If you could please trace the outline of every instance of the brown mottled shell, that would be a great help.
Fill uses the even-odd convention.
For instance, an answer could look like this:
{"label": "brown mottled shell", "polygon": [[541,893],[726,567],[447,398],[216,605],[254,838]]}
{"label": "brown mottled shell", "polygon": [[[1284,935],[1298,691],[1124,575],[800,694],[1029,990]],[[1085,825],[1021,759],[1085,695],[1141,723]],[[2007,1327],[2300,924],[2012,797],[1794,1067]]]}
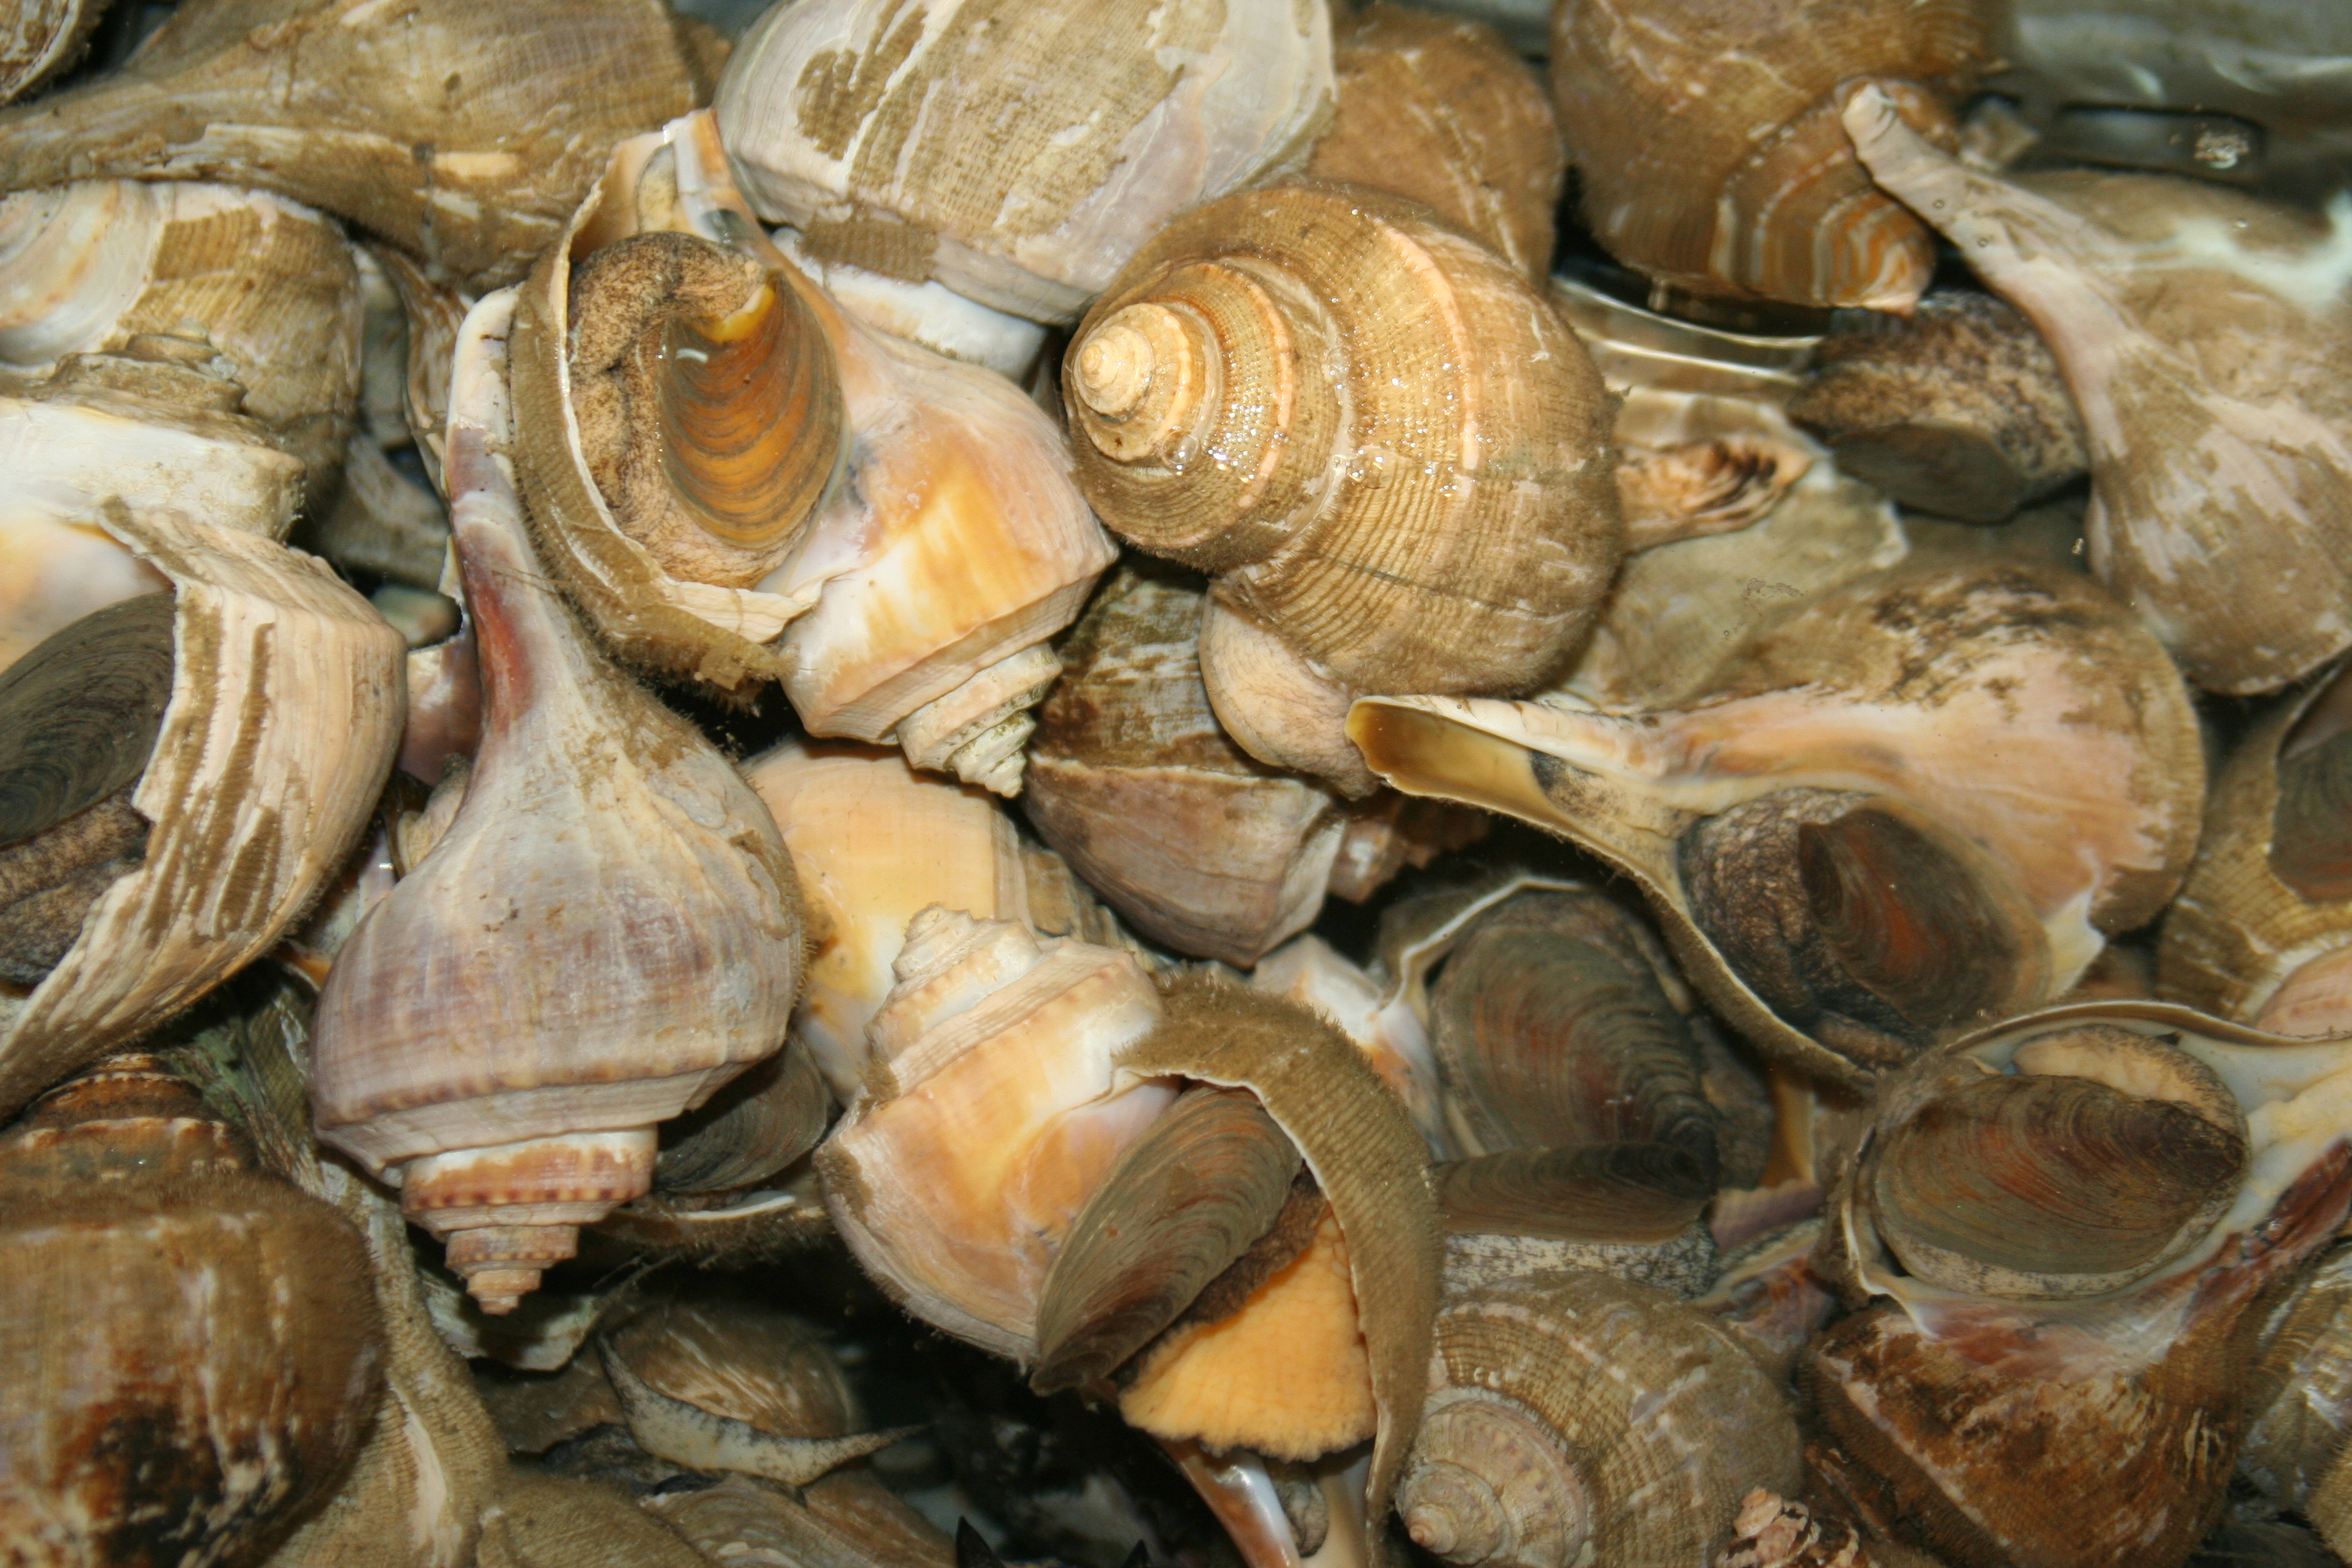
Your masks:
{"label": "brown mottled shell", "polygon": [[[2161,909],[2187,866],[2202,792],[2202,757],[2185,687],[2156,641],[2094,583],[2070,572],[1925,559],[1852,581],[1760,628],[1718,671],[1717,687],[1675,711],[1612,715],[1570,704],[1365,698],[1353,708],[1349,732],[1375,770],[1402,788],[1512,814],[1562,834],[1628,872],[1643,889],[1685,973],[1723,1016],[1769,1053],[1801,1070],[1859,1083],[1875,1049],[1837,1048],[1780,1015],[1702,925],[1682,847],[1706,820],[1766,810],[1766,797],[1832,791],[1874,818],[1900,819],[1938,860],[1993,876],[1960,896],[1990,900],[1990,929],[2022,943],[2021,986],[2044,941],[2043,987],[2063,987],[2097,951],[2100,930],[2130,930]],[[1906,838],[1867,820],[1834,836],[1855,840],[1820,868],[1861,865]],[[1841,877],[1822,884],[1851,919],[1885,892]],[[1995,808],[1979,785],[1986,753],[2002,755],[2008,786]],[[2003,914],[2021,897],[2042,935],[2010,929]],[[1731,879],[1730,890],[1769,902],[1774,886]],[[2094,749],[2108,758],[2091,790],[2084,759]],[[1866,945],[1865,926],[1853,924],[1848,940]]]}
{"label": "brown mottled shell", "polygon": [[1801,304],[1906,310],[1926,288],[1934,262],[1933,239],[1918,219],[1872,184],[1843,133],[1835,89],[1856,76],[1885,81],[1907,121],[1948,143],[1958,139],[1950,105],[1992,59],[1991,19],[1980,0],[1569,0],[1554,9],[1550,70],[1559,127],[1582,183],[1585,220],[1616,258],[1655,279],[1701,293],[1754,297]]}
{"label": "brown mottled shell", "polygon": [[1439,1316],[1423,1426],[1399,1492],[1398,1509],[1415,1542],[1457,1568],[1563,1565],[1586,1561],[1632,1568],[1695,1568],[1731,1540],[1738,1501],[1752,1487],[1792,1490],[1799,1474],[1799,1443],[1786,1398],[1729,1333],[1662,1290],[1598,1274],[1564,1270],[1463,1287],[1452,1281]]}
{"label": "brown mottled shell", "polygon": [[1873,176],[1950,237],[1987,285],[2027,315],[2049,346],[2085,424],[2094,499],[2084,531],[2092,570],[2135,606],[2200,687],[2240,696],[2280,689],[2352,647],[2352,397],[2336,368],[2352,356],[2352,310],[2325,225],[2311,213],[2202,182],[2158,175],[2065,170],[2008,180],[1968,167],[1914,134],[1883,94],[1864,86],[1847,103],[1844,119]]}
{"label": "brown mottled shell", "polygon": [[1148,573],[1129,567],[1111,578],[1062,647],[1064,677],[1042,707],[1030,749],[1024,811],[1034,828],[1142,933],[1179,952],[1249,966],[1316,919],[1336,865],[1346,825],[1331,791],[1309,780],[1267,767],[1243,752],[1220,727],[1202,679],[1199,640],[1205,596],[1165,570]]}
{"label": "brown mottled shell", "polygon": [[12,1267],[0,1283],[0,1375],[11,1393],[0,1413],[0,1550],[28,1562],[256,1563],[287,1523],[341,1486],[374,1411],[385,1352],[359,1237],[329,1207],[261,1169],[247,1144],[153,1057],[126,1053],[48,1094],[0,1140],[0,1205]]}
{"label": "brown mottled shell", "polygon": [[1073,320],[1147,237],[1175,212],[1297,166],[1328,118],[1331,94],[1330,20],[1322,0],[1239,5],[1178,0],[1142,12],[1026,0],[960,0],[909,8],[895,0],[818,0],[769,12],[738,45],[719,89],[715,109],[742,183],[762,215],[797,226],[811,255],[916,282],[933,278],[987,305],[1042,321]]}
{"label": "brown mottled shell", "polygon": [[1519,276],[1483,247],[1430,221],[1424,208],[1358,186],[1304,183],[1244,193],[1197,208],[1162,229],[1094,305],[1064,362],[1079,483],[1108,527],[1141,548],[1218,574],[1212,599],[1273,634],[1334,679],[1359,691],[1505,692],[1528,689],[1556,671],[1596,606],[1622,552],[1606,394],[1575,335]]}
{"label": "brown mottled shell", "polygon": [[1565,157],[1548,94],[1536,72],[1487,26],[1376,0],[1335,33],[1333,57],[1338,111],[1306,167],[1308,176],[1362,184],[1425,204],[1445,220],[1477,237],[1539,285],[1549,273],[1554,248],[1554,218],[1565,176]]}
{"label": "brown mottled shell", "polygon": [[153,522],[117,511],[108,531],[173,583],[172,693],[151,755],[128,803],[150,825],[143,863],[111,883],[90,908],[77,939],[30,994],[0,999],[0,1115],[115,1044],[159,1024],[265,951],[330,883],[366,825],[391,765],[404,713],[401,637],[320,563],[254,534],[195,522]]}
{"label": "brown mottled shell", "polygon": [[[278,193],[362,225],[421,257],[438,275],[484,289],[512,280],[552,241],[614,141],[691,110],[696,89],[671,13],[654,0],[603,0],[586,8],[545,0],[494,10],[456,0],[373,13],[327,0],[273,0],[259,5],[224,0],[175,11],[128,63],[96,80],[0,112],[0,161],[21,189],[97,176],[210,181]],[[448,83],[453,61],[464,62],[459,85]]]}
{"label": "brown mottled shell", "polygon": [[2352,686],[2340,675],[2278,703],[2245,733],[2216,778],[2196,861],[2163,926],[2158,953],[2159,995],[2290,1034],[2333,1035],[2352,1027],[2352,1003],[2346,999],[2341,955],[2352,943],[2352,886],[2346,886],[2341,773],[2352,742],[2344,727]]}
{"label": "brown mottled shell", "polygon": [[[1883,1296],[1816,1338],[1801,1371],[1826,1439],[1812,1454],[1827,1485],[1899,1537],[1960,1568],[2042,1561],[2109,1568],[2183,1562],[2222,1508],[2255,1353],[2258,1321],[2295,1271],[2336,1233],[2352,1201],[2352,1158],[2340,1144],[2348,1042],[2301,1043],[2159,1003],[2116,1002],[2049,1008],[1938,1048],[1883,1085],[1861,1156],[1832,1194],[1826,1238],[1814,1261],[1851,1301]],[[2029,1086],[1990,1092],[2048,1098],[2087,1140],[2057,1135],[2017,1159],[1973,1137],[1918,1162],[1902,1184],[1884,1181],[1883,1161],[1920,1121],[2002,1079]],[[2224,1202],[2185,1218],[2186,1247],[2173,1245],[2149,1218],[2196,1205],[2165,1197],[2184,1176],[2218,1184]],[[1906,1268],[1895,1255],[1928,1229],[1979,1232],[1965,1248],[2006,1256],[1969,1259],[1957,1273],[1913,1248]],[[2108,1095],[2150,1108],[2172,1128],[2136,1152],[2108,1135],[2132,1115]],[[2094,1226],[2103,1208],[2140,1235],[2136,1242],[2108,1233],[2084,1248],[2063,1241],[2068,1226]],[[2060,1194],[2104,1147],[2121,1155],[2072,1200]],[[1906,1185],[1932,1198],[1893,1212],[1890,1185]],[[2001,1118],[2021,1132],[2033,1118]]]}
{"label": "brown mottled shell", "polygon": [[1857,328],[1830,334],[1815,349],[1815,376],[1790,405],[1790,417],[1825,439],[1842,468],[1908,508],[1975,523],[1997,523],[2085,471],[2084,428],[2048,348],[2022,316],[1992,295],[1956,289],[1930,293],[1908,320],[1871,317]]}

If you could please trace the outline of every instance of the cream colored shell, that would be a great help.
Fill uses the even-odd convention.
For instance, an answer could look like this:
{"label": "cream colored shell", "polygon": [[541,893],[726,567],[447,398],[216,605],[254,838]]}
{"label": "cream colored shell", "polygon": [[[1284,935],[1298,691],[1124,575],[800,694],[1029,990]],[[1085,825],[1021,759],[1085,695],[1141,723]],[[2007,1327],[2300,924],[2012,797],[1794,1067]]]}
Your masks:
{"label": "cream colored shell", "polygon": [[718,91],[716,110],[743,185],[762,216],[800,228],[811,253],[916,282],[934,279],[989,306],[1045,321],[1072,321],[1143,240],[1178,211],[1298,164],[1331,112],[1331,26],[1322,0],[1175,0],[1139,10],[1053,0],[805,0],[771,9],[737,47]]}
{"label": "cream colored shell", "polygon": [[145,864],[114,881],[90,910],[79,937],[50,974],[28,993],[0,997],[0,1115],[10,1114],[58,1077],[165,1019],[268,949],[334,877],[368,821],[396,748],[404,708],[400,637],[320,563],[253,534],[195,521],[166,523],[115,510],[107,531],[170,581],[175,592],[173,691],[149,765],[131,800],[152,826]]}

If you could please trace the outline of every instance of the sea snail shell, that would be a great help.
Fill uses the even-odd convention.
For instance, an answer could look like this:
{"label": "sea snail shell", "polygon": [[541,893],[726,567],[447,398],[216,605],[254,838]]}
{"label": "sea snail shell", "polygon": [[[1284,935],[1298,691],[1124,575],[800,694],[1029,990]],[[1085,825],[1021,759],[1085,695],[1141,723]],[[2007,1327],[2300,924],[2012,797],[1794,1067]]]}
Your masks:
{"label": "sea snail shell", "polygon": [[2347,784],[2352,784],[2352,681],[2338,674],[2280,702],[2247,731],[2216,778],[2196,861],[2165,920],[2158,952],[2159,994],[2284,1034],[2326,1036],[2352,1032],[2352,998],[2344,975],[2352,940],[2352,843],[2347,843]]}
{"label": "sea snail shell", "polygon": [[1788,1489],[1799,1476],[1799,1443],[1786,1398],[1729,1331],[1661,1290],[1601,1274],[1567,1270],[1466,1285],[1450,1278],[1440,1313],[1422,1426],[1397,1495],[1397,1509],[1415,1542],[1457,1568],[1565,1568],[1586,1562],[1622,1568],[1707,1568],[1732,1534],[1738,1500],[1753,1486]]}
{"label": "sea snail shell", "polygon": [[489,1310],[510,1310],[547,1267],[572,1253],[578,1230],[651,1185],[657,1123],[699,1103],[742,1068],[782,1047],[801,973],[799,905],[790,858],[771,817],[733,769],[688,725],[604,660],[531,556],[508,456],[513,437],[502,353],[515,305],[511,290],[488,296],[467,316],[453,383],[447,478],[469,616],[480,635],[485,728],[464,799],[446,834],[362,924],[331,968],[317,1016],[313,1100],[320,1136],[401,1187],[404,1212],[448,1239],[450,1261]]}
{"label": "sea snail shell", "polygon": [[1993,58],[1989,7],[1979,0],[1565,0],[1554,9],[1550,70],[1561,132],[1582,182],[1585,218],[1613,256],[1658,280],[1698,292],[1903,312],[1920,297],[1934,266],[1933,238],[1919,220],[1872,185],[1843,136],[1835,89],[1859,75],[1883,79],[1896,111],[1923,132],[1949,143],[1958,138],[1949,103]]}
{"label": "sea snail shell", "polygon": [[1969,168],[1916,135],[1885,92],[1865,83],[1846,98],[1843,120],[1872,176],[1949,237],[1988,285],[2024,312],[2047,342],[2084,421],[2095,497],[2084,530],[2092,570],[2136,607],[2200,687],[2238,695],[2276,689],[2352,647],[2352,401],[2337,368],[2352,354],[2352,306],[2345,297],[2340,244],[2309,214],[2193,180],[2068,170],[2007,180]]}
{"label": "sea snail shell", "polygon": [[[2133,929],[2160,910],[2189,864],[2202,793],[2202,758],[2185,685],[2150,634],[2095,584],[2072,572],[1923,559],[1848,582],[1758,632],[1718,668],[1713,687],[1675,711],[1612,715],[1571,702],[1368,697],[1355,705],[1349,729],[1370,766],[1402,788],[1512,814],[1567,836],[1628,872],[1642,886],[1685,973],[1722,1016],[1789,1066],[1853,1082],[1978,1019],[2035,1005],[2072,984],[2111,931]],[[1983,756],[2002,755],[2006,785],[1997,804],[1981,787]],[[2093,748],[2113,761],[2086,770]]]}
{"label": "sea snail shell", "polygon": [[[1353,691],[1507,692],[1529,689],[1557,672],[1615,571],[1622,548],[1611,436],[1612,404],[1575,334],[1518,273],[1415,205],[1361,187],[1308,183],[1230,195],[1178,218],[1139,252],[1091,310],[1063,363],[1079,483],[1107,525],[1136,546],[1216,574],[1210,620],[1223,613],[1260,643],[1203,635],[1204,676],[1222,721],[1261,760],[1289,766],[1320,752],[1327,776],[1348,764],[1334,702],[1303,750],[1279,713],[1254,720],[1230,704],[1252,680],[1225,659],[1294,660],[1303,679]],[[1360,766],[1342,786],[1370,793]]]}
{"label": "sea snail shell", "polygon": [[1049,322],[1072,321],[1153,230],[1178,211],[1298,165],[1331,113],[1332,51],[1328,9],[1318,0],[1247,5],[1182,0],[1139,10],[1003,0],[953,0],[910,9],[891,0],[813,0],[772,8],[736,47],[719,88],[715,110],[745,190],[763,216],[793,225],[819,262],[846,261],[913,282],[933,278],[991,307]]}

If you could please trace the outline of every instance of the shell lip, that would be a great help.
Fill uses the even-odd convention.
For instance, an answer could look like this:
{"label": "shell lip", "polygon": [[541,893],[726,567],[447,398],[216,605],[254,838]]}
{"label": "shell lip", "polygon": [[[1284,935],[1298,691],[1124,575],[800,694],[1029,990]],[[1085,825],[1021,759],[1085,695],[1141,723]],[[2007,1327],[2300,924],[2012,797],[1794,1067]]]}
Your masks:
{"label": "shell lip", "polygon": [[[1696,814],[1634,799],[1624,784],[1565,762],[1501,730],[1481,709],[1517,710],[1527,705],[1476,699],[1363,697],[1350,710],[1348,732],[1375,773],[1404,794],[1455,801],[1522,820],[1568,840],[1627,877],[1641,892],[1685,975],[1715,1009],[1755,1044],[1802,1072],[1851,1089],[1867,1090],[1876,1073],[1839,1055],[1780,1017],[1727,963],[1685,909],[1674,860],[1675,837]],[[1481,752],[1465,759],[1473,765],[1444,780],[1413,777],[1401,753],[1433,731],[1438,743],[1472,737]],[[1423,729],[1424,737],[1402,732],[1402,725]],[[1571,795],[1573,805],[1556,797],[1556,791]]]}

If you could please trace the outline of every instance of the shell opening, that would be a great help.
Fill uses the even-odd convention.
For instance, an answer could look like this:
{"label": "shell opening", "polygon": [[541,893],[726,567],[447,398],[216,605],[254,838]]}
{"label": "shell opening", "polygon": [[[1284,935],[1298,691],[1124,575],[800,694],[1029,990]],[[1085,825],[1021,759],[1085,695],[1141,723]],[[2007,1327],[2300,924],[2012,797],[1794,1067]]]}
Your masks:
{"label": "shell opening", "polygon": [[635,236],[596,251],[576,268],[572,289],[572,394],[585,464],[616,523],[678,579],[749,586],[782,563],[823,504],[841,470],[847,445],[845,405],[831,348],[807,303],[751,260],[697,237],[666,232]]}
{"label": "shell opening", "polygon": [[2014,877],[1932,822],[1894,802],[1844,792],[1801,789],[1779,792],[1701,822],[1679,843],[1677,858],[1694,921],[1747,984],[1784,1019],[1857,1060],[1894,1066],[1953,1028],[1999,1016],[2042,993],[2051,968],[2046,939]]}

